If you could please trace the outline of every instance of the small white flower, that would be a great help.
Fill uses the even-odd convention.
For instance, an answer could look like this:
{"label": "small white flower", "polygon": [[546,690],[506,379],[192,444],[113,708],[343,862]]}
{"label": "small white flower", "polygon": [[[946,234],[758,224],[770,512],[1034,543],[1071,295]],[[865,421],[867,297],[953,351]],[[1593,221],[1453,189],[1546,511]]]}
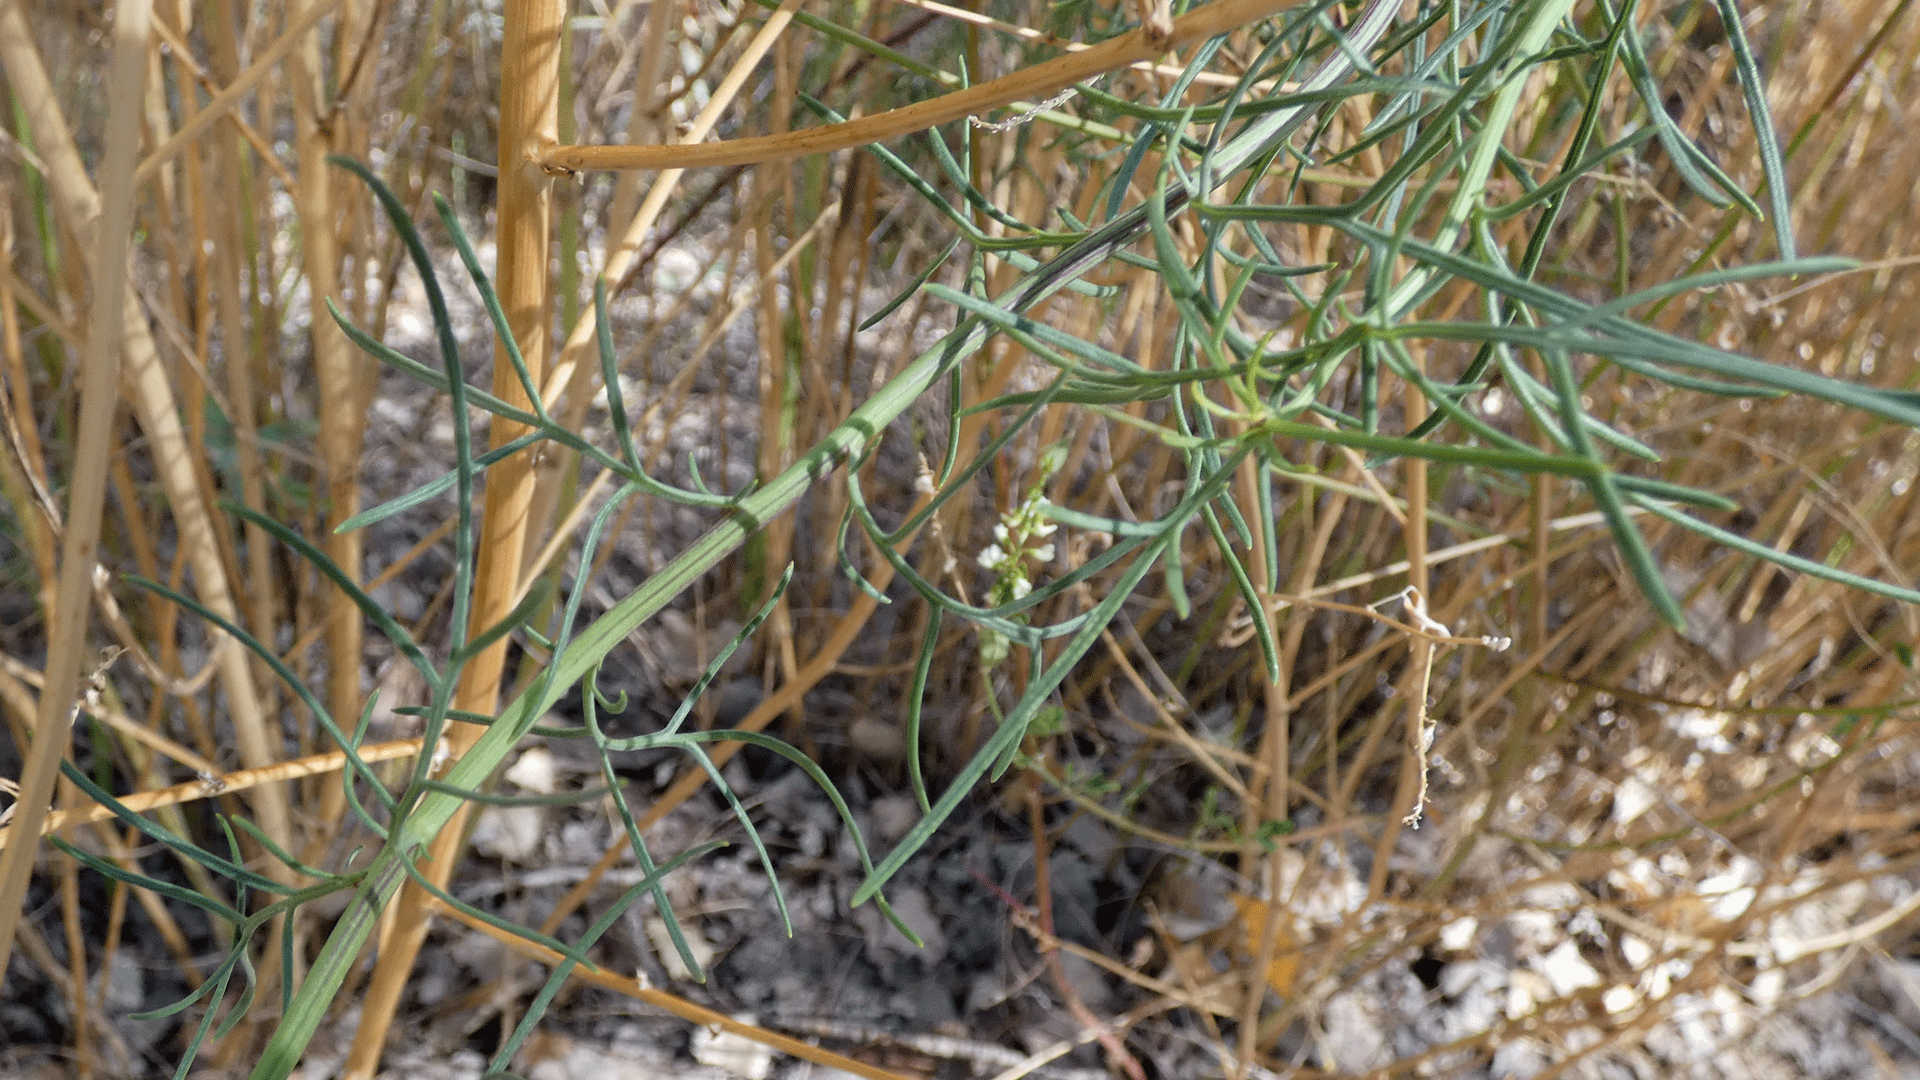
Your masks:
{"label": "small white flower", "polygon": [[1005,554],[997,543],[979,553],[976,562],[984,569],[995,570],[1006,558]]}
{"label": "small white flower", "polygon": [[1007,524],[1003,522],[994,525],[992,530],[996,541],[1000,543],[1005,543],[1009,542],[1010,536]]}
{"label": "small white flower", "polygon": [[1012,579],[1011,588],[1014,600],[1022,599],[1032,591],[1032,584],[1023,576]]}
{"label": "small white flower", "polygon": [[1055,553],[1054,545],[1051,543],[1046,543],[1032,551],[1034,558],[1043,563],[1050,562],[1054,559]]}

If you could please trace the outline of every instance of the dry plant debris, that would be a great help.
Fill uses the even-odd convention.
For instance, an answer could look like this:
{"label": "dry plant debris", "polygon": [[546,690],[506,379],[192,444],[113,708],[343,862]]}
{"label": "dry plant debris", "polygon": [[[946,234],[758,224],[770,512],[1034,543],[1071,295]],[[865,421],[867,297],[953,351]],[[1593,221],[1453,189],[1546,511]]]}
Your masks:
{"label": "dry plant debris", "polygon": [[[1910,588],[1920,567],[1913,430],[1821,401],[1714,396],[1592,365],[1577,388],[1596,419],[1665,460],[1620,473],[1729,496],[1718,541],[1637,509],[1648,568],[1614,548],[1580,482],[1368,459],[1369,447],[1283,435],[1298,470],[1262,493],[1250,474],[1225,483],[1250,524],[1237,567],[1197,528],[1130,595],[1005,763],[887,888],[918,950],[867,906],[855,832],[794,770],[760,752],[714,751],[787,890],[795,938],[708,777],[654,746],[607,753],[607,774],[576,742],[532,746],[501,760],[500,791],[541,797],[613,783],[632,801],[655,861],[735,840],[734,851],[672,875],[601,937],[513,1068],[530,1077],[866,1075],[1856,1077],[1920,1068],[1914,606],[1846,588],[1727,546],[1744,539],[1808,563]],[[271,645],[302,685],[348,726],[381,690],[357,755],[374,783],[400,790],[418,753],[428,693],[386,642],[262,522],[216,511],[217,499],[248,506],[320,546],[421,639],[444,651],[457,562],[451,521],[397,517],[362,536],[331,526],[444,472],[458,433],[445,397],[365,358],[325,318],[326,296],[358,326],[416,361],[439,347],[407,253],[359,187],[321,162],[329,151],[368,161],[418,217],[442,189],[491,268],[523,198],[490,161],[503,67],[493,6],[392,0],[291,6],[0,1],[0,59],[13,108],[0,164],[0,698],[11,738],[0,768],[10,784],[49,700],[67,499],[99,467],[105,513],[100,634],[138,655],[103,671],[82,705],[75,771],[200,847],[293,882],[273,848],[316,867],[377,841],[345,803],[344,770],[310,707],[209,625],[128,572],[198,596],[215,613]],[[955,93],[949,171],[923,145],[890,144],[964,213],[979,248],[1111,214],[1099,204],[1119,169],[1127,205],[1147,205],[1161,153],[1086,150],[1121,128],[1110,101],[1161,102],[1218,6],[998,6],[965,19],[931,3],[821,13],[791,5],[593,3],[571,11],[562,110],[540,155],[623,139],[667,164],[707,139],[744,163],[665,179],[587,174],[551,187],[559,257],[536,377],[556,417],[597,447],[629,428],[649,475],[686,491],[764,482],[799,459],[953,324],[955,307],[1020,279],[1012,257],[946,265],[951,223],[864,150],[776,165],[745,139],[806,126],[801,92],[857,109],[852,137],[904,129],[903,98]],[[848,454],[860,489],[836,480],[635,629],[607,657],[611,738],[643,740],[796,566],[760,637],[720,672],[687,721],[780,732],[827,764],[880,850],[908,838],[936,793],[1024,696],[1026,631],[1095,609],[1119,575],[1080,579],[995,630],[930,624],[906,572],[984,607],[1021,601],[1179,505],[1191,450],[1157,404],[1090,398],[1050,407],[894,545],[848,546],[871,593],[841,572],[836,536],[853,501],[893,527],[932,505],[952,449],[963,464],[1008,428],[1004,414],[960,409],[1047,393],[1063,333],[1151,368],[1179,349],[1193,299],[1236,293],[1233,330],[1280,351],[1305,345],[1316,319],[1303,296],[1359,301],[1335,275],[1364,245],[1322,221],[1289,224],[1274,250],[1307,274],[1198,281],[1176,296],[1145,239],[1090,283],[1106,297],[1061,295],[1034,309],[1055,337],[1003,338]],[[1676,131],[1573,184],[1537,280],[1584,303],[1778,254],[1777,210],[1802,251],[1860,260],[1798,281],[1729,279],[1634,314],[1655,329],[1778,367],[1908,393],[1914,384],[1920,25],[1903,0],[1632,9],[1651,78]],[[38,848],[0,1008],[0,1070],[20,1075],[167,1075],[201,1016],[136,1018],[214,979],[226,932],[188,897],[236,902],[202,864],[155,846],[71,787],[45,810],[67,849]],[[418,961],[383,979],[356,965],[297,1074],[477,1077],[540,991],[557,958],[442,900],[417,899]],[[569,943],[645,876],[605,801],[485,807],[448,870],[450,898]],[[618,512],[596,560],[569,547],[614,483],[551,451],[528,465],[537,535],[501,559],[560,580],[593,579],[586,615],[614,608],[696,543],[717,512],[642,499]],[[1333,207],[1396,164],[1364,96],[1319,113],[1288,195],[1300,206]],[[317,900],[290,920],[293,971],[273,943],[252,956],[257,1010],[200,1050],[204,1075],[243,1075],[269,1040],[282,980],[301,977],[344,905]],[[1330,375],[1324,403],[1405,432],[1427,415],[1419,380],[1458,377],[1473,348],[1446,338],[1371,399],[1351,369]],[[125,312],[126,411],[79,443],[71,420],[98,293]],[[1515,100],[1513,166],[1544,176],[1574,129],[1576,92],[1543,72]],[[1462,405],[1492,433],[1526,436],[1540,423],[1518,368]],[[1739,74],[1746,48],[1765,73],[1789,185],[1767,184]],[[477,381],[492,347],[488,313],[450,288],[459,361]],[[111,91],[111,32],[145,10],[153,20],[125,67],[153,80],[140,94]],[[1221,92],[1261,43],[1235,33],[1178,104]],[[94,265],[112,207],[131,208],[131,283]],[[1683,172],[1712,164],[1768,219],[1712,207]],[[1477,244],[1518,262],[1527,214],[1473,220]],[[611,284],[611,385],[599,380],[588,284]],[[119,181],[101,162],[108,117],[145,130]],[[1112,34],[1107,51],[1065,50],[1070,87],[1040,69],[1062,32]],[[1558,44],[1590,46],[1616,5],[1573,5]],[[1218,239],[1175,215],[1153,237],[1184,260]],[[1223,389],[1205,411],[1223,431],[1274,419]],[[1443,289],[1426,309],[1436,324],[1478,318],[1484,297]],[[1631,92],[1598,102],[1610,140],[1646,123]],[[166,882],[168,895],[111,884],[77,857]],[[514,635],[506,682],[545,662],[539,641]],[[1640,594],[1650,567],[1680,628],[1664,626]],[[1489,203],[1523,197],[1504,163],[1486,180]],[[934,287],[860,328],[924,271]],[[1434,207],[1473,184],[1436,173]],[[584,716],[579,693],[553,704],[557,724]],[[1350,30],[1380,5],[1330,8]]]}

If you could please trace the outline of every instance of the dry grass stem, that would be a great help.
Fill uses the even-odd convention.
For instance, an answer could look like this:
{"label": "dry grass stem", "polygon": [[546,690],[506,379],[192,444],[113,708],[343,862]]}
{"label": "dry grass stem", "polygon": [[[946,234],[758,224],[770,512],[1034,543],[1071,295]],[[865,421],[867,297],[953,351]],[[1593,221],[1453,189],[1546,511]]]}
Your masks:
{"label": "dry grass stem", "polygon": [[[101,532],[112,426],[117,405],[125,318],[140,322],[128,288],[128,253],[134,226],[135,190],[130,181],[135,162],[147,70],[147,38],[152,10],[147,0],[120,0],[117,6],[110,88],[108,156],[101,166],[109,197],[96,203],[98,216],[85,231],[96,253],[91,328],[80,394],[80,414],[49,642],[49,660],[41,692],[32,750],[27,752],[15,804],[18,834],[12,834],[0,859],[0,976],[3,980],[61,759],[65,754],[87,649],[85,645],[96,552]],[[13,0],[0,4],[0,58],[17,95],[39,74],[43,89],[51,94],[21,14]],[[82,202],[82,187],[92,194],[76,159],[58,162],[71,193],[69,205]],[[59,127],[51,99],[39,105],[48,132]],[[72,957],[83,973],[76,985],[85,986],[83,949]]]}
{"label": "dry grass stem", "polygon": [[[62,1068],[133,1075],[192,1031],[122,1022],[116,978],[207,988],[216,1016],[239,998],[209,958],[278,897],[55,783],[63,755],[117,800],[209,852],[242,812],[273,844],[237,833],[238,861],[278,883],[366,841],[348,798],[391,835],[457,798],[399,791],[420,758],[413,656],[368,627],[404,625],[431,664],[466,662],[454,708],[492,716],[515,683],[585,655],[554,648],[559,602],[470,658],[454,649],[537,587],[586,599],[569,628],[644,741],[781,573],[794,569],[763,624],[683,731],[781,733],[846,785],[861,826],[956,795],[942,832],[868,830],[937,862],[978,839],[1039,865],[983,884],[1006,934],[976,1011],[1027,1040],[1020,1050],[961,1036],[874,1039],[873,1046],[1018,1077],[1102,1044],[1115,1073],[1454,1076],[1538,1054],[1536,1076],[1683,1071],[1656,1054],[1682,1023],[1712,1031],[1724,1075],[1764,1075],[1762,1016],[1793,1024],[1849,994],[1884,1013],[1919,908],[1917,607],[1899,597],[1920,564],[1920,440],[1889,419],[1920,381],[1916,0],[1640,5],[1616,28],[1605,6],[1558,1],[1512,13],[1539,66],[1486,67],[1459,10],[1383,1],[1315,15],[1292,0],[971,10],[936,1],[808,6],[506,0],[503,28],[454,0],[0,2],[0,68],[14,109],[0,131],[0,711],[20,753],[14,805],[0,826],[0,951],[19,945],[15,998],[60,1013]],[[629,479],[555,443],[488,466],[475,571],[447,494],[358,531],[333,528],[368,505],[413,491],[447,469],[453,417],[440,397],[380,368],[325,316],[323,300],[408,358],[431,353],[411,251],[329,153],[366,162],[417,219],[442,191],[491,275],[539,397],[558,425],[663,483],[744,498],[638,496],[610,513],[593,558],[576,557],[585,525]],[[529,1001],[525,980],[461,966],[452,984],[415,964],[438,914],[449,933],[501,940],[522,970],[556,956],[389,877],[338,878],[362,897],[288,923],[294,971],[267,924],[246,948],[259,1006],[187,1068],[268,1078],[298,1064],[266,1057],[359,1006],[344,1075],[371,1080],[395,1023],[458,1042]],[[585,1029],[598,988],[862,1076],[896,1076],[608,972],[651,945],[614,924],[517,1060],[522,1069]],[[487,870],[552,935],[637,876],[624,820],[566,857]],[[665,767],[661,741],[608,764],[647,843],[708,822],[705,769]],[[1817,398],[1717,395],[1663,380],[1706,342],[1753,378],[1817,374],[1885,405],[1880,416]],[[482,368],[491,330],[436,223],[421,229],[451,309],[453,363]],[[472,724],[447,729],[457,774],[479,788],[510,751]],[[1738,30],[1763,71],[1787,183],[1764,168]],[[1621,317],[1671,335],[1638,356],[1594,308],[1704,273]],[[421,866],[457,896],[475,873],[453,813]],[[1051,923],[1083,857],[1100,879],[1090,935]],[[1780,280],[1739,276],[1783,247],[1859,260]],[[589,280],[607,282],[623,415],[604,381]],[[953,783],[991,741],[1011,792],[996,802]],[[1226,175],[1210,170],[1249,125],[1298,122]],[[730,785],[764,769],[746,743],[701,743]],[[1893,1073],[1911,1064],[1866,1027],[1836,1046]],[[1442,1039],[1415,1026],[1485,997],[1485,1021]],[[1660,119],[1657,135],[1556,186],[1583,157]],[[670,603],[661,622],[590,631],[590,619]],[[863,1017],[819,1017],[808,1037],[865,1040]],[[915,769],[886,740],[906,742],[907,693],[919,691]],[[1362,80],[1298,98],[1321,62]],[[335,1001],[275,1002],[330,970]],[[278,530],[312,538],[338,579],[299,558]],[[165,880],[167,889],[102,888],[96,871]],[[496,342],[491,390],[522,405]],[[855,119],[810,127],[802,94]],[[334,580],[377,598],[394,623],[372,620]],[[739,788],[755,828],[791,825]],[[475,409],[493,447],[523,432]],[[314,704],[367,745],[336,746]],[[578,719],[578,686],[541,710]],[[783,875],[793,835],[766,838]]]}
{"label": "dry grass stem", "polygon": [[628,169],[685,169],[740,164],[767,164],[889,140],[1015,103],[1042,99],[1069,86],[1272,16],[1293,6],[1296,0],[1217,0],[1177,19],[1167,40],[1159,41],[1142,29],[966,89],[869,117],[821,127],[696,146],[554,146],[539,158],[546,167],[568,172]]}
{"label": "dry grass stem", "polygon": [[[499,260],[494,279],[507,322],[534,387],[546,377],[550,357],[552,313],[550,283],[552,179],[534,164],[539,151],[557,139],[561,40],[567,13],[564,0],[509,0],[505,6],[499,137]],[[501,622],[512,612],[521,589],[536,476],[531,451],[521,451],[488,471],[478,545],[472,609],[463,635]],[[389,1029],[429,926],[428,893],[409,880],[392,909],[396,919],[384,935],[343,1075],[350,1080],[371,1080],[377,1071]],[[489,716],[496,711],[508,642],[503,638],[471,659],[461,671],[453,708]],[[444,887],[458,861],[467,816],[465,804],[430,847],[424,867],[435,886]],[[528,398],[501,342],[495,344],[492,388],[495,397],[524,409]],[[484,728],[456,721],[448,729],[451,759],[457,761],[478,741]],[[524,433],[522,425],[495,418],[489,426],[489,441],[497,449]]]}
{"label": "dry grass stem", "polygon": [[[119,798],[121,805],[136,814],[246,790],[266,783],[281,783],[303,778],[338,773],[346,766],[346,754],[337,751],[287,761],[262,769],[246,769],[223,773],[209,771],[195,780]],[[40,826],[41,835],[53,834],[75,826],[116,820],[118,815],[110,806],[94,805],[51,812]],[[358,756],[369,764],[411,757],[419,752],[419,738],[366,745],[357,749]],[[9,823],[0,832],[0,838],[10,837],[14,827]],[[116,727],[129,722],[122,718]],[[136,736],[151,740],[151,735]]]}

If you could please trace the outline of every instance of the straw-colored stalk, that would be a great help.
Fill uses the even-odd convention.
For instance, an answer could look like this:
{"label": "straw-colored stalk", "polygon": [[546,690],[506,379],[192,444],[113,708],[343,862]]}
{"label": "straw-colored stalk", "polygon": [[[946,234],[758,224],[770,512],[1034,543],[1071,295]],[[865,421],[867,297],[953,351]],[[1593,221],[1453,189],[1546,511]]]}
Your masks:
{"label": "straw-colored stalk", "polygon": [[[560,421],[574,431],[582,427],[594,385],[595,314],[588,309],[576,320],[556,358],[543,389],[543,397]],[[690,125],[684,140],[691,145],[707,137],[732,104],[759,63],[790,22],[799,0],[787,0],[757,33]],[[635,211],[624,223],[620,241],[608,251],[601,274],[611,283],[622,281],[631,269],[643,243],[684,176],[686,170],[670,169],[660,172]],[[545,523],[553,518],[563,485],[563,470],[577,469],[578,456],[570,452],[552,455],[543,469],[528,512],[529,522]]]}
{"label": "straw-colored stalk", "polygon": [[[666,142],[666,129],[662,122],[666,103],[662,98],[662,84],[667,62],[670,31],[681,24],[685,4],[678,0],[654,0],[644,7],[645,34],[640,45],[633,83],[633,100],[626,140],[630,145],[646,145]],[[608,229],[619,236],[627,233],[641,198],[641,176],[636,172],[629,171],[619,174],[607,218]]]}
{"label": "straw-colored stalk", "polygon": [[[798,224],[794,206],[799,197],[792,169],[765,161],[749,171],[751,250],[757,276],[763,283],[755,310],[758,359],[756,386],[759,407],[756,474],[761,477],[778,475],[796,458],[800,437],[796,420],[801,392],[797,384],[811,342],[805,323],[813,301],[810,283],[797,265],[775,266],[782,230],[778,221],[781,209],[787,209],[790,224]],[[792,590],[780,596],[766,619],[769,665],[783,684],[794,681],[800,665],[793,643]],[[767,125],[773,133],[785,133],[792,121],[792,43],[784,42],[773,58]],[[756,561],[763,567],[785,566],[792,558],[796,516],[784,515],[768,523],[757,539]],[[761,603],[771,592],[771,578],[763,574],[762,595],[744,597],[748,603]],[[785,279],[791,309],[783,309],[776,282]],[[790,340],[786,320],[790,317],[797,323]],[[801,715],[796,701],[789,716],[797,722]]]}
{"label": "straw-colored stalk", "polygon": [[[296,196],[301,229],[303,263],[311,297],[339,297],[341,257],[335,223],[339,215],[335,191],[347,196],[351,188],[334,184],[334,168],[327,163],[345,113],[337,116],[324,91],[319,40],[311,34],[289,57],[287,79],[292,93],[299,181]],[[372,373],[369,360],[355,348],[331,318],[311,317],[309,329],[319,393],[320,449],[327,494],[327,522],[337,525],[359,511],[359,465],[365,426],[362,389]],[[327,598],[328,706],[334,717],[354,717],[360,713],[363,619],[354,601],[343,591],[331,590]],[[359,578],[363,557],[364,530],[337,533],[329,527],[324,542],[327,554],[351,580]],[[367,284],[363,277],[353,287],[355,305],[363,305]],[[353,19],[342,15],[339,33],[345,36]],[[311,5],[325,5],[329,0],[310,0]],[[299,8],[288,13],[297,19]]]}
{"label": "straw-colored stalk", "polygon": [[[552,330],[548,273],[552,179],[538,163],[539,155],[557,140],[561,42],[567,11],[565,0],[508,0],[504,10],[498,192],[499,261],[495,281],[509,324],[535,387],[545,378]],[[535,477],[530,453],[523,452],[489,469],[480,534],[470,632],[496,624],[512,612],[519,594]],[[430,922],[425,891],[410,881],[396,903],[391,931],[385,936],[343,1075],[353,1080],[368,1080],[376,1072],[387,1032]],[[463,670],[453,703],[457,709],[490,715],[496,708],[508,641],[503,639],[473,658]],[[449,881],[464,836],[466,809],[463,805],[432,844],[424,870],[437,885]],[[496,342],[493,393],[513,406],[526,407],[526,395],[502,345]],[[486,730],[481,726],[455,722],[448,730],[452,758],[459,759]],[[490,442],[497,447],[523,434],[521,426],[496,418],[490,423]]]}
{"label": "straw-colored stalk", "polygon": [[[38,830],[46,814],[61,760],[65,753],[83,664],[95,555],[100,535],[118,383],[122,322],[129,315],[127,257],[136,209],[130,177],[135,165],[147,64],[147,35],[152,11],[146,0],[123,0],[117,5],[110,88],[108,153],[102,169],[112,197],[95,205],[95,287],[87,354],[81,377],[80,412],[45,677],[39,700],[34,741],[23,770],[16,811],[21,827],[0,857],[0,980],[4,973],[37,849]],[[0,6],[1,55],[10,75],[21,54],[33,50],[15,3]],[[75,981],[84,984],[84,957],[77,957],[81,977]],[[13,92],[24,93],[18,80]],[[140,318],[136,305],[130,318]]]}
{"label": "straw-colored stalk", "polygon": [[[200,598],[216,615],[239,621],[225,565],[217,545],[205,494],[194,472],[174,396],[139,301],[126,277],[125,254],[134,202],[134,166],[105,174],[107,199],[91,183],[16,0],[0,4],[0,59],[37,140],[57,214],[79,245],[78,258],[93,263],[95,302],[120,308],[119,315],[94,315],[92,348],[125,364],[127,395],[151,446],[155,467],[174,514],[182,552],[191,564]],[[81,664],[87,592],[91,587],[99,509],[85,510],[78,499],[101,497],[78,485],[85,472],[76,466],[51,657],[41,708],[43,733],[64,732]],[[229,705],[237,749],[249,767],[265,767],[276,759],[248,662],[236,645],[222,641],[212,655]],[[123,69],[136,64],[144,80],[150,6],[126,0],[124,26],[138,23],[138,54],[122,56],[133,39],[116,31],[113,121],[130,125],[124,137],[108,139],[110,162],[137,149],[142,90]],[[22,840],[0,862],[0,902],[0,939],[10,943],[32,848]],[[35,740],[42,749],[29,762],[22,806],[24,815],[43,815],[64,737]],[[278,843],[286,843],[289,831],[286,799],[277,787],[264,787],[252,798],[259,826]],[[97,429],[86,429],[98,443],[81,442],[77,463],[99,454],[100,483],[104,483],[113,402],[107,400]],[[111,358],[87,367],[87,386],[104,370],[112,377]],[[105,329],[123,323],[118,343]],[[36,830],[23,828],[14,835],[29,839]],[[278,864],[269,872],[290,873]]]}
{"label": "straw-colored stalk", "polygon": [[1240,28],[1297,6],[1298,0],[1217,0],[1175,20],[1171,37],[1162,39],[1141,29],[973,87],[873,116],[815,128],[800,129],[697,146],[552,146],[541,157],[542,164],[569,171],[684,168],[783,161],[889,140],[1005,106],[1044,99],[1071,85],[1163,55],[1168,51]]}
{"label": "straw-colored stalk", "polygon": [[[635,978],[576,964],[571,973],[582,981],[622,994],[634,1000],[713,1031],[725,1031],[808,1062],[870,1080],[907,1080],[901,1075],[693,1003],[680,996],[647,985],[643,977]],[[512,934],[431,897],[429,907],[543,965],[557,966],[565,957],[520,935]]]}
{"label": "straw-colored stalk", "polygon": [[[122,807],[136,813],[185,804],[254,788],[264,784],[289,782],[300,778],[333,774],[345,769],[346,757],[344,751],[335,751],[282,762],[264,769],[245,769],[207,777],[127,796],[120,800]],[[40,827],[42,836],[80,825],[116,820],[115,810],[100,803],[56,811],[46,816]],[[364,762],[373,763],[412,756],[418,752],[421,740],[417,738],[360,746],[355,753]],[[15,827],[8,825],[0,828],[0,840],[10,840]]]}
{"label": "straw-colored stalk", "polygon": [[[245,299],[247,263],[243,241],[248,192],[244,183],[242,134],[237,125],[229,125],[212,139],[209,200],[214,208],[229,208],[207,214],[212,244],[210,282],[222,353],[226,359],[226,392],[237,437],[235,441],[241,480],[240,500],[251,510],[266,513],[265,467],[257,440],[244,436],[259,413],[252,349],[247,341],[248,305]],[[273,543],[265,529],[251,523],[245,526],[250,628],[259,641],[276,640],[280,610],[272,564]],[[236,28],[225,3],[219,3],[205,22],[215,74],[222,82],[233,82],[241,70]],[[174,48],[174,57],[192,55],[185,48]]]}
{"label": "straw-colored stalk", "polygon": [[192,116],[141,161],[134,177],[136,183],[142,184],[151,179],[160,168],[190,145],[211,126],[229,119],[242,100],[269,77],[276,66],[298,47],[304,38],[342,0],[315,0],[282,28],[282,33],[267,47],[254,54],[252,63],[199,111]]}

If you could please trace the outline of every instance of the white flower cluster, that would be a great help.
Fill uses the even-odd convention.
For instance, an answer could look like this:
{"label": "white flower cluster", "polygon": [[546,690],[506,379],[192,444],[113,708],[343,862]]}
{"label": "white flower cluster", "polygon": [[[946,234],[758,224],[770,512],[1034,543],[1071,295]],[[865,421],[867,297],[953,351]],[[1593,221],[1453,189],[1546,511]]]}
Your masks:
{"label": "white flower cluster", "polygon": [[996,581],[989,594],[990,603],[997,606],[1026,596],[1033,588],[1027,572],[1028,559],[1044,565],[1055,557],[1054,544],[1045,541],[1058,526],[1045,518],[1045,509],[1049,504],[1044,495],[1032,493],[1019,507],[1006,513],[993,530],[995,541],[977,556],[978,564],[996,575]]}
{"label": "white flower cluster", "polygon": [[[1049,502],[1044,493],[1046,482],[1063,464],[1067,448],[1063,442],[1047,449],[1041,454],[1039,474],[1019,506],[1004,512],[993,530],[994,542],[978,554],[976,562],[996,577],[985,598],[988,607],[997,607],[1023,598],[1031,593],[1033,586],[1028,567],[1050,563],[1055,557],[1055,545],[1048,540],[1058,526],[1047,518]],[[1003,634],[982,628],[981,657],[983,668],[990,671],[1007,657],[1011,644]]]}

